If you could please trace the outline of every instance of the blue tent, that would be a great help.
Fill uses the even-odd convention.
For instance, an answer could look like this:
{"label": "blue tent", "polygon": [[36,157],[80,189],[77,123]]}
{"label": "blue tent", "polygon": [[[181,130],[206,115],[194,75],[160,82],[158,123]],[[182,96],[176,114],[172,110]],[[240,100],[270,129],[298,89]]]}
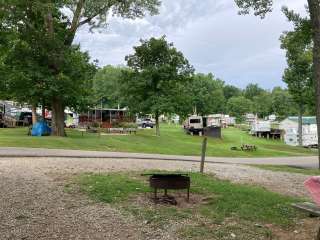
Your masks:
{"label": "blue tent", "polygon": [[47,136],[51,134],[51,129],[47,124],[45,121],[40,121],[33,125],[31,133],[32,136]]}

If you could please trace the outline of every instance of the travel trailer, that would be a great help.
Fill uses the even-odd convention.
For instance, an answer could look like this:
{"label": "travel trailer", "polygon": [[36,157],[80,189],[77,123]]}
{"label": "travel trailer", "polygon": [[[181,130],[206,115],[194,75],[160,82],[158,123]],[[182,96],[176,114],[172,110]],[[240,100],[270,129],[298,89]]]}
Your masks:
{"label": "travel trailer", "polygon": [[208,117],[196,116],[190,116],[186,121],[184,125],[184,128],[186,132],[192,135],[198,135],[200,136],[205,135],[211,137],[217,138],[221,138],[221,126],[219,126],[213,122],[208,121]]}
{"label": "travel trailer", "polygon": [[[317,146],[318,144],[318,139],[317,130],[316,117],[303,117],[302,120],[303,124],[302,129],[302,142],[304,147]],[[299,144],[298,118],[299,117],[288,117],[287,119],[283,120],[280,124],[279,128],[283,130],[284,134],[284,142],[289,145],[294,146],[298,146]]]}

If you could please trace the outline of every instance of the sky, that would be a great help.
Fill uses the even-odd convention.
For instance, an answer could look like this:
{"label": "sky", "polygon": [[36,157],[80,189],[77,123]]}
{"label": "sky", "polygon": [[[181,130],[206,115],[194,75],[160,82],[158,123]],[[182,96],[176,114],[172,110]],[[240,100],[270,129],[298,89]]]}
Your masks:
{"label": "sky", "polygon": [[282,32],[292,29],[292,24],[287,21],[281,10],[282,5],[306,15],[305,6],[306,0],[276,0],[272,11],[264,20],[252,15],[241,16],[237,14],[238,10],[233,0],[163,0],[160,10],[160,14],[155,16],[147,16],[142,19],[131,20],[114,17],[109,17],[108,26],[91,34],[86,27],[79,30],[76,37],[76,43],[80,44],[82,50],[88,51],[92,59],[98,59],[100,67],[107,65],[125,65],[125,55],[133,53],[133,46],[139,45],[139,40],[166,35],[168,41],[173,42],[176,48],[181,51],[198,72],[205,73],[212,73],[218,78],[222,79],[227,84],[231,84],[243,88],[250,83],[257,83],[264,88],[271,89],[275,86],[286,86],[282,81],[282,75],[286,65],[285,52],[281,50],[279,38]]}

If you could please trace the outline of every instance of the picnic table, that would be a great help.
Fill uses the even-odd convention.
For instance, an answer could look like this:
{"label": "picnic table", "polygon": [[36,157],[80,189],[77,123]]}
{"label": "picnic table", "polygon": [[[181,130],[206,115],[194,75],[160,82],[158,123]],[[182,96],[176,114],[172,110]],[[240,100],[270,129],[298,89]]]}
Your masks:
{"label": "picnic table", "polygon": [[243,144],[241,147],[241,150],[244,151],[256,151],[257,149],[258,148],[254,145]]}

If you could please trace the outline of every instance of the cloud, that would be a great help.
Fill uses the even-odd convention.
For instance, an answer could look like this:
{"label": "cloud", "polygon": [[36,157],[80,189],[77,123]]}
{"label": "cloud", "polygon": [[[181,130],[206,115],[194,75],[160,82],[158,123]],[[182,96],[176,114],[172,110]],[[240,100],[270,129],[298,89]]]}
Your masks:
{"label": "cloud", "polygon": [[132,47],[138,44],[140,39],[146,39],[152,36],[158,36],[166,35],[169,41],[174,42],[175,46],[184,53],[189,60],[195,67],[198,72],[211,72],[228,83],[243,87],[252,82],[257,83],[268,89],[278,85],[285,86],[281,79],[283,71],[286,65],[284,52],[280,48],[279,37],[283,31],[291,29],[291,24],[287,22],[281,11],[281,6],[285,5],[305,15],[304,1],[298,0],[279,0],[274,6],[274,11],[263,20],[254,16],[241,16],[237,15],[238,10],[233,0],[187,0],[164,0],[160,10],[160,14],[156,16],[148,16],[143,19],[130,20],[113,17],[109,18],[109,27],[93,34],[88,32],[86,27],[77,33],[76,42],[80,44],[82,49],[88,51],[93,59],[98,59],[101,66],[109,64],[124,64],[124,57],[132,52]]}

